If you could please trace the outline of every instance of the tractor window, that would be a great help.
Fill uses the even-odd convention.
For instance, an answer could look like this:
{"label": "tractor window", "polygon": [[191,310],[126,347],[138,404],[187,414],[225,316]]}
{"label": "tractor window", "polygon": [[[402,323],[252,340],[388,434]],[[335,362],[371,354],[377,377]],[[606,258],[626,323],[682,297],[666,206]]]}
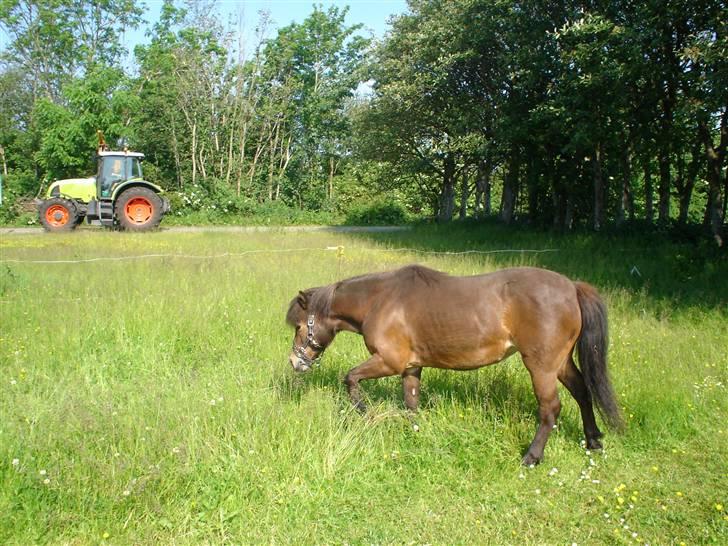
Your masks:
{"label": "tractor window", "polygon": [[113,185],[126,179],[124,171],[123,158],[119,157],[108,156],[101,159],[100,163],[98,184],[100,188],[102,197],[108,197],[111,193],[111,189]]}
{"label": "tractor window", "polygon": [[127,163],[127,179],[143,178],[140,159],[134,157],[130,157],[126,159]]}

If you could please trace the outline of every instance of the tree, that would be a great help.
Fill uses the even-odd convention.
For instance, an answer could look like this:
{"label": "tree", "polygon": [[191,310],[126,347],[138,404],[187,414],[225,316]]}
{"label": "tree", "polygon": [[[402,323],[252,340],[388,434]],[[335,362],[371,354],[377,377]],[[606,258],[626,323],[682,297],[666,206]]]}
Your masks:
{"label": "tree", "polygon": [[[10,38],[8,46],[0,55],[3,62],[2,80],[4,85],[10,85],[9,94],[3,97],[3,124],[0,128],[0,141],[5,147],[9,165],[36,178],[46,175],[55,176],[65,173],[79,174],[77,169],[89,168],[89,151],[94,148],[93,141],[96,129],[105,128],[110,136],[130,132],[118,129],[118,123],[129,123],[128,110],[121,105],[128,100],[121,97],[126,80],[119,66],[123,51],[119,37],[126,29],[134,28],[140,23],[143,10],[135,0],[106,0],[96,1],[72,0],[0,0],[0,25]],[[119,118],[106,116],[110,112],[122,116],[123,122]],[[109,127],[95,125],[108,120]],[[4,115],[6,106],[12,110],[10,115]]]}
{"label": "tree", "polygon": [[362,25],[346,26],[345,21],[348,10],[332,6],[325,11],[319,6],[314,6],[313,12],[300,24],[294,23],[279,30],[278,35],[267,43],[263,51],[264,62],[262,72],[265,89],[262,111],[268,118],[266,122],[267,184],[269,198],[279,191],[273,189],[273,179],[281,181],[283,173],[292,168],[295,172],[290,174],[288,187],[283,192],[301,201],[305,196],[319,202],[323,196],[330,199],[334,196],[334,178],[342,162],[350,153],[350,120],[347,113],[354,91],[365,76],[362,71],[363,62],[370,40],[357,34]]}
{"label": "tree", "polygon": [[42,98],[36,105],[36,120],[40,137],[40,148],[35,158],[49,178],[59,178],[88,175],[92,172],[93,165],[91,152],[96,146],[96,130],[103,127],[107,141],[116,144],[124,140],[128,142],[133,136],[131,121],[140,108],[140,100],[119,68],[99,67],[87,73],[86,77],[65,86],[63,92],[64,106]]}

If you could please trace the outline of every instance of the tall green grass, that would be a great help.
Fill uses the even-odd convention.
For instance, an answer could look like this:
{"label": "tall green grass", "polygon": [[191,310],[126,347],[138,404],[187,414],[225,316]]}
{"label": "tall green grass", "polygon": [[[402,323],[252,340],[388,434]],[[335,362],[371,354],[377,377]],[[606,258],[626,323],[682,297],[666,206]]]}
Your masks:
{"label": "tall green grass", "polygon": [[[564,237],[468,226],[447,229],[421,228],[408,233],[352,235],[329,233],[155,233],[142,235],[83,231],[67,235],[14,235],[0,239],[0,543],[143,544],[256,543],[443,544],[687,544],[728,542],[728,468],[725,457],[728,433],[728,324],[726,263],[683,244],[579,235]],[[521,468],[520,458],[536,430],[535,402],[526,372],[517,356],[499,365],[468,373],[424,370],[421,412],[413,417],[403,410],[399,380],[392,378],[363,383],[371,410],[363,417],[350,409],[341,380],[346,371],[368,355],[359,336],[340,334],[314,373],[296,377],[287,362],[292,334],[283,321],[288,302],[299,289],[417,261],[456,274],[480,273],[509,265],[542,265],[597,285],[610,306],[610,364],[615,387],[629,425],[624,435],[607,434],[603,453],[585,452],[577,405],[562,388],[563,412],[547,446],[544,463],[534,469]],[[553,249],[557,252],[442,255],[394,249],[403,247],[426,251]],[[166,256],[66,264],[33,264],[27,260],[76,260],[147,255]]]}

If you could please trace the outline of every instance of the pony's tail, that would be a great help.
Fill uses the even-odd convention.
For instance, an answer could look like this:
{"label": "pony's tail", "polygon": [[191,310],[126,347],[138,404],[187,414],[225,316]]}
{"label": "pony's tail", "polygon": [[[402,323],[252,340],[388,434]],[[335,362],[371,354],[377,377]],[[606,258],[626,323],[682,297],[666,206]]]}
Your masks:
{"label": "pony's tail", "polygon": [[606,306],[593,286],[585,283],[575,282],[577,296],[582,318],[582,330],[577,342],[578,357],[581,370],[588,390],[599,412],[606,423],[613,429],[620,430],[624,428],[624,422],[609,378],[607,364],[608,327]]}

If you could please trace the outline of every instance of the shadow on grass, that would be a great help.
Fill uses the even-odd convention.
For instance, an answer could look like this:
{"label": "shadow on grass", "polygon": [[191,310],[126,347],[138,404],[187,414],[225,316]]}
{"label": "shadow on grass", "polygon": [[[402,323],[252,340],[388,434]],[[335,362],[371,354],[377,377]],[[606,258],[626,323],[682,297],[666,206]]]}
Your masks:
{"label": "shadow on grass", "polygon": [[[528,375],[519,358],[513,357],[511,360],[475,371],[455,371],[424,368],[422,376],[422,386],[419,411],[426,414],[430,412],[450,411],[454,408],[476,412],[483,412],[487,420],[494,422],[531,422],[535,431],[538,421],[538,407]],[[289,370],[275,377],[270,386],[280,400],[299,404],[308,392],[315,390],[324,390],[332,393],[341,409],[348,409],[352,406],[342,380],[348,369],[324,362],[321,366],[306,374],[296,374]],[[364,399],[370,408],[381,404],[405,412],[400,376],[362,381],[361,386]],[[562,405],[573,405],[574,412],[563,412],[559,423],[563,433],[576,441],[583,439],[581,418],[575,401],[566,390],[561,390]]]}
{"label": "shadow on grass", "polygon": [[[407,248],[425,252],[458,252],[478,250],[489,254],[468,254],[469,258],[482,264],[485,270],[523,265],[541,267],[559,272],[575,280],[583,280],[605,289],[623,289],[636,295],[644,295],[654,304],[658,315],[667,315],[676,308],[699,307],[705,309],[715,309],[728,314],[728,252],[717,248],[712,241],[693,231],[661,233],[636,227],[630,231],[582,232],[562,233],[521,226],[505,226],[493,220],[457,222],[447,225],[419,225],[410,230],[393,232],[352,232],[348,237],[391,248]],[[517,252],[521,250],[546,250],[550,252]],[[428,255],[424,254],[416,261],[427,262]]]}

